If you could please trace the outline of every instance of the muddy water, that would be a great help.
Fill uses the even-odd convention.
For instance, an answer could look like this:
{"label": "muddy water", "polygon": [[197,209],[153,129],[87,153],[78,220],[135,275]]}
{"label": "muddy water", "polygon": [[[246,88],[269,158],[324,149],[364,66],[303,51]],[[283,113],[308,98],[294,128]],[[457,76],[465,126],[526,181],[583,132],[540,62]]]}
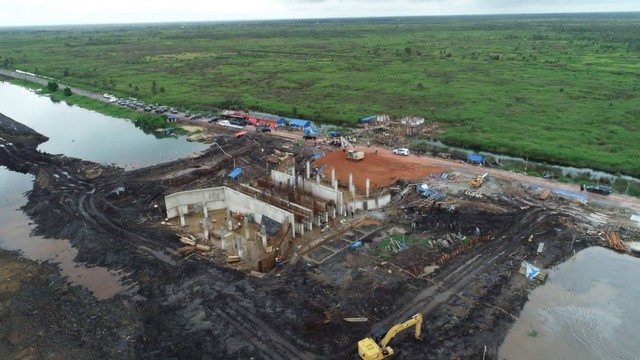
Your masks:
{"label": "muddy water", "polygon": [[551,271],[547,283],[533,291],[519,318],[508,335],[500,350],[500,359],[575,359],[588,360],[611,359],[640,359],[640,345],[637,340],[640,329],[640,282],[637,277],[640,272],[640,259],[618,254],[604,248],[590,248],[579,253],[573,258]]}
{"label": "muddy water", "polygon": [[47,239],[37,236],[29,236],[33,226],[27,216],[22,211],[16,210],[26,203],[23,193],[31,189],[33,176],[16,173],[0,167],[0,213],[0,247],[9,250],[18,250],[27,258],[38,261],[52,261],[58,264],[63,275],[67,276],[70,282],[85,286],[91,290],[98,299],[105,299],[111,297],[123,289],[119,282],[121,275],[100,267],[88,268],[73,262],[77,252],[67,240]]}
{"label": "muddy water", "polygon": [[[50,140],[39,146],[40,150],[55,154],[61,154],[107,164],[115,164],[126,169],[131,169],[175,159],[206,148],[203,144],[186,142],[184,138],[168,138],[160,139],[137,129],[130,121],[106,116],[74,106],[69,106],[64,103],[53,103],[49,98],[38,95],[26,89],[4,82],[0,82],[0,112],[22,123],[47,136]],[[39,261],[51,261],[58,264],[63,274],[73,283],[84,285],[92,291],[97,298],[106,299],[122,290],[119,280],[121,275],[99,267],[88,268],[73,262],[77,252],[66,239],[45,239],[30,235],[32,228],[30,220],[18,209],[27,202],[23,194],[32,188],[33,177],[29,175],[19,174],[0,167],[0,248],[20,251],[27,258]]]}

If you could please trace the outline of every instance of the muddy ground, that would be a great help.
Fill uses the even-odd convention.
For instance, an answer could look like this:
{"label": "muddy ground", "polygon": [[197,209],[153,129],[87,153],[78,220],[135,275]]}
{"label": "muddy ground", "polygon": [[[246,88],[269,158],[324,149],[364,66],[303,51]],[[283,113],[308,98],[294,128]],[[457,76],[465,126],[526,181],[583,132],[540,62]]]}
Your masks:
{"label": "muddy ground", "polygon": [[[579,203],[559,196],[540,201],[535,191],[509,181],[493,180],[482,200],[454,190],[455,182],[433,186],[449,187],[449,209],[428,205],[414,192],[394,194],[392,205],[380,211],[358,214],[356,220],[370,218],[380,222],[382,228],[367,238],[359,251],[344,251],[319,265],[308,263],[300,257],[261,279],[226,267],[220,254],[197,255],[186,259],[174,252],[180,245],[173,229],[161,224],[164,219],[163,195],[177,191],[226,184],[225,176],[235,161],[244,163],[246,180],[268,173],[258,146],[268,155],[275,150],[309,153],[303,148],[284,148],[281,139],[257,134],[242,140],[220,134],[215,140],[225,152],[214,146],[196,157],[127,172],[117,168],[39,152],[34,147],[44,139],[27,129],[16,130],[11,120],[0,115],[0,164],[14,171],[34,174],[36,179],[24,210],[37,225],[35,233],[47,237],[69,239],[79,250],[77,261],[124,271],[127,290],[110,299],[97,301],[87,289],[69,285],[51,265],[29,262],[12,253],[0,253],[0,275],[8,280],[0,287],[0,357],[23,359],[324,359],[355,359],[357,342],[378,327],[386,328],[420,311],[425,318],[423,342],[414,342],[408,333],[397,336],[394,345],[406,359],[496,359],[499,346],[526,301],[529,291],[539,284],[517,273],[523,258],[544,268],[561,262],[584,247],[607,244],[591,232],[609,225],[629,239],[638,236],[620,220],[629,216],[618,208]],[[388,239],[401,233],[405,236],[408,249],[397,251]],[[368,322],[348,323],[345,317],[367,317]],[[545,242],[544,252],[537,254],[538,242]],[[424,271],[428,266],[439,266],[432,274]],[[394,186],[401,189],[405,182],[399,181]]]}

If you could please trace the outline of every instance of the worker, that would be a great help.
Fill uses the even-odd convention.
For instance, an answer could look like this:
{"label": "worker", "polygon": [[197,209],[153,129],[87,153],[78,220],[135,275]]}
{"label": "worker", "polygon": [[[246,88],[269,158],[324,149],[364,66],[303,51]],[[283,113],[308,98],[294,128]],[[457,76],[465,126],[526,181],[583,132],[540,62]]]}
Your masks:
{"label": "worker", "polygon": [[375,155],[379,154],[378,153],[378,149],[375,150]]}
{"label": "worker", "polygon": [[277,257],[275,257],[275,268],[278,268],[280,263],[279,260],[279,258]]}

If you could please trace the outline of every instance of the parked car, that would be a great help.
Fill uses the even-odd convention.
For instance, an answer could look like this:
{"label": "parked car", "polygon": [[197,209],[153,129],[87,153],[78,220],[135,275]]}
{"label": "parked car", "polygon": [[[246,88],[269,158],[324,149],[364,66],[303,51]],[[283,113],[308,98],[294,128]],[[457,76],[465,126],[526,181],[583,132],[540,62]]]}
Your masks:
{"label": "parked car", "polygon": [[393,150],[393,153],[397,155],[402,155],[407,156],[411,153],[410,152],[408,148],[397,148]]}
{"label": "parked car", "polygon": [[232,119],[228,121],[231,123],[231,124],[243,127],[249,124],[249,122],[245,120],[241,119]]}
{"label": "parked car", "polygon": [[269,126],[261,125],[263,126],[258,126],[256,127],[256,131],[261,132],[270,132],[272,131],[270,127]]}
{"label": "parked car", "polygon": [[609,195],[613,192],[609,186],[599,185],[594,185],[590,186],[588,185],[582,184],[580,189],[582,191],[586,190],[587,191],[604,195]]}
{"label": "parked car", "polygon": [[220,117],[216,116],[217,117],[212,117],[207,121],[210,123],[216,122],[217,121],[221,119]]}
{"label": "parked car", "polygon": [[304,139],[315,139],[317,138],[317,134],[315,133],[305,133],[303,136]]}
{"label": "parked car", "polygon": [[217,123],[222,126],[227,127],[238,129],[242,129],[245,127],[238,125],[233,124],[229,121],[227,120],[221,120],[221,121]]}

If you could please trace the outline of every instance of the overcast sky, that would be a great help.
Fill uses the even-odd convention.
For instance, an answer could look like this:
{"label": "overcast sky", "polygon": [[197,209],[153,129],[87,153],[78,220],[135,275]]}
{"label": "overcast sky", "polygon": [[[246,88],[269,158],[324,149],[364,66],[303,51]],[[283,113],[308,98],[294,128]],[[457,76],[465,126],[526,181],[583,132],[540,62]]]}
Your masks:
{"label": "overcast sky", "polygon": [[640,11],[640,0],[180,0],[176,1],[156,0],[0,0],[0,26],[78,24],[129,23],[149,22],[278,19],[395,16],[481,14],[538,13],[590,12]]}

